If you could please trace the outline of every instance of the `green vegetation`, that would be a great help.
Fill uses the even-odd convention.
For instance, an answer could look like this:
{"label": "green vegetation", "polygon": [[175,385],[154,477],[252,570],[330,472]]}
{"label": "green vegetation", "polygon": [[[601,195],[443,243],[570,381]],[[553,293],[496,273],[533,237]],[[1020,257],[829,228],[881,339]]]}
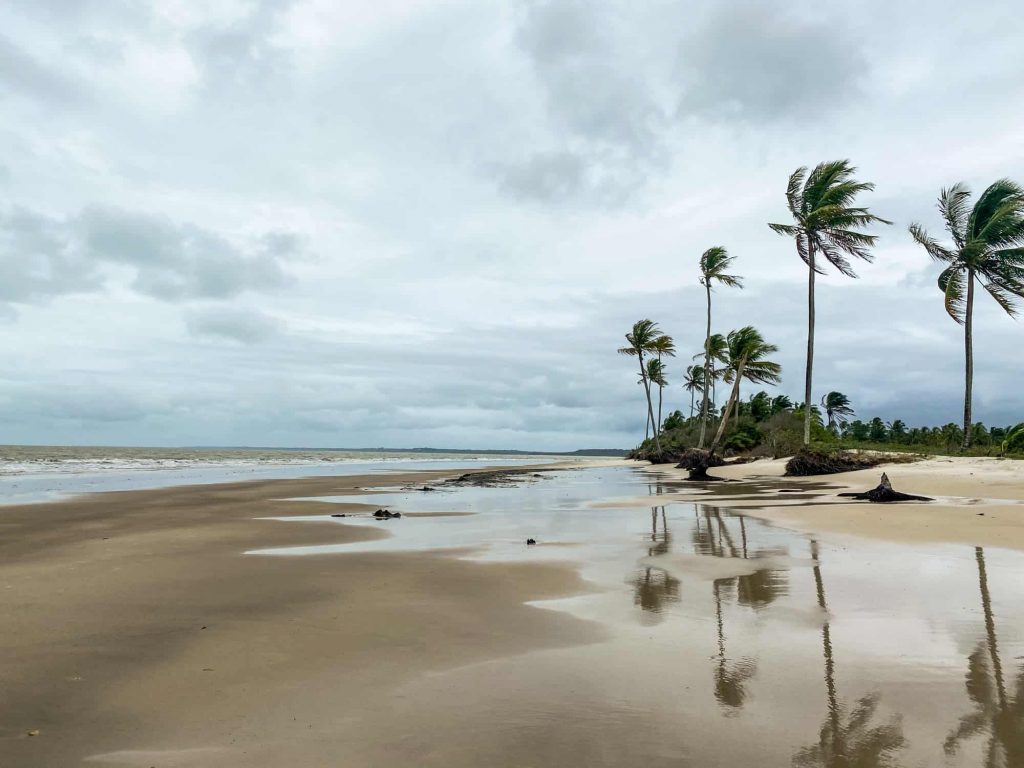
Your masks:
{"label": "green vegetation", "polygon": [[[645,441],[630,454],[659,461],[684,460],[698,472],[720,461],[716,453],[785,456],[803,450],[824,451],[830,462],[841,451],[864,450],[1011,456],[1024,457],[1024,425],[989,428],[971,419],[973,368],[973,298],[977,280],[1008,314],[1015,317],[1024,294],[1024,189],[1005,178],[989,186],[970,208],[970,191],[961,183],[942,191],[938,205],[953,240],[953,247],[943,246],[915,223],[909,232],[930,256],[946,266],[937,280],[949,315],[965,328],[965,400],[963,424],[909,427],[905,421],[859,420],[847,395],[831,390],[815,404],[812,398],[815,319],[815,278],[829,263],[847,277],[856,277],[849,256],[870,262],[877,236],[862,231],[871,225],[892,223],[855,204],[859,196],[875,187],[855,179],[856,170],[846,159],[798,169],[790,176],[785,196],[793,224],[768,224],[774,232],[794,238],[798,255],[808,267],[808,338],[803,401],[761,391],[742,400],[741,381],[775,385],[781,383],[781,367],[767,358],[779,349],[767,343],[752,325],[724,334],[712,332],[712,286],[743,287],[742,277],[732,273],[735,260],[722,245],[709,248],[699,258],[699,282],[706,294],[706,324],[701,350],[682,371],[682,387],[691,400],[688,415],[678,408],[663,418],[664,391],[670,384],[666,359],[676,355],[676,342],[649,319],[639,320],[625,336],[628,344],[618,352],[638,358],[639,380],[645,391],[647,412]],[[731,385],[723,408],[717,406],[717,381]],[[653,386],[658,386],[657,417],[654,408]],[[715,435],[705,451],[710,432]]]}
{"label": "green vegetation", "polygon": [[[818,407],[811,407],[811,449],[832,454],[841,451],[875,451],[894,453],[1024,457],[1024,424],[989,428],[980,422],[972,425],[971,449],[964,452],[962,427],[954,423],[933,427],[909,427],[900,418],[888,423],[877,416],[866,421],[854,418],[831,425],[826,424]],[[719,444],[712,447],[728,455],[780,457],[796,454],[804,447],[802,438],[804,415],[802,404],[795,405],[785,395],[773,397],[763,390],[743,400],[730,398],[723,412],[728,412],[729,419],[713,414],[712,419],[723,436]],[[666,418],[660,433],[663,459],[668,461],[697,446],[700,424],[699,416],[686,417],[677,409]],[[657,458],[655,446],[649,440],[634,450],[634,457]],[[833,391],[826,399],[845,402],[845,417],[855,416],[848,397]]]}

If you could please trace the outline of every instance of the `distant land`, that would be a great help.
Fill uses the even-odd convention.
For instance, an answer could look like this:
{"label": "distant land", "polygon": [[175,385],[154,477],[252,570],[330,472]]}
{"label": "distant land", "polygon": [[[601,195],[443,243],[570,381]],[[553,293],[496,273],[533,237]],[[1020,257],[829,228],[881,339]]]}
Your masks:
{"label": "distant land", "polygon": [[598,448],[579,449],[572,451],[530,451],[524,450],[432,448],[428,447],[406,448],[373,447],[367,448],[320,448],[253,446],[187,446],[194,450],[222,450],[226,449],[245,450],[308,451],[366,452],[393,453],[455,454],[491,455],[556,456],[579,456],[624,457],[628,454],[628,449]]}

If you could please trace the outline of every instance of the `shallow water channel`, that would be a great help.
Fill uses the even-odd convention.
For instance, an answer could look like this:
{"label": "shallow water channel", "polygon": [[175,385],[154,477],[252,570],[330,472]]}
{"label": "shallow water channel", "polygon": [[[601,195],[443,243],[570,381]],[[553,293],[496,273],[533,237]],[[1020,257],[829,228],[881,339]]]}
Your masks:
{"label": "shallow water channel", "polygon": [[[518,487],[375,493],[316,500],[367,504],[403,512],[403,518],[381,522],[364,515],[337,519],[336,523],[381,528],[392,536],[355,544],[261,550],[250,554],[289,556],[366,551],[452,550],[454,556],[492,561],[527,560],[569,562],[594,588],[589,593],[535,604],[598,624],[600,632],[591,644],[530,653],[432,674],[396,690],[389,704],[389,722],[360,735],[423,745],[423,764],[461,764],[502,749],[502,765],[530,764],[538,755],[564,754],[567,765],[818,766],[996,766],[1024,768],[1024,553],[956,545],[907,545],[844,537],[814,537],[695,503],[663,503],[659,496],[677,488],[630,467],[610,467],[552,473]],[[286,520],[327,522],[322,514]],[[634,498],[647,493],[651,504],[638,508]],[[631,499],[620,506],[602,505],[614,498]]]}

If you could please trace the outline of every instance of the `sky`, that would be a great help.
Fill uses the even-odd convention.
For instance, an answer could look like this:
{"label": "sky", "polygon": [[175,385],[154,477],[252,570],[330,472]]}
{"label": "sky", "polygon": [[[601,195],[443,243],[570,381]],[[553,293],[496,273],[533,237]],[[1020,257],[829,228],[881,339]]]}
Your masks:
{"label": "sky", "polygon": [[[783,392],[801,400],[806,326],[806,271],[791,242],[769,230],[767,221],[786,221],[784,186],[795,168],[848,157],[876,188],[862,202],[894,224],[880,227],[874,263],[857,264],[857,281],[833,274],[819,280],[815,398],[834,389],[848,394],[859,416],[937,425],[962,417],[963,332],[944,312],[935,266],[906,231],[914,220],[943,235],[934,203],[941,188],[963,180],[976,192],[1002,176],[1024,181],[1024,31],[1012,2],[724,2],[720,0],[378,0],[375,4],[318,0],[8,0],[0,15],[0,442],[57,444],[465,447],[559,450],[634,446],[642,436],[645,405],[632,360],[615,354],[632,322],[649,316],[676,340],[681,356],[670,363],[666,408],[690,410],[681,367],[702,347],[705,303],[696,265],[703,250],[721,244],[733,254],[746,288],[714,292],[715,331],[753,324],[779,349]],[[982,294],[976,308],[975,418],[992,425],[1024,421],[1024,388],[1020,387],[1022,327]]]}

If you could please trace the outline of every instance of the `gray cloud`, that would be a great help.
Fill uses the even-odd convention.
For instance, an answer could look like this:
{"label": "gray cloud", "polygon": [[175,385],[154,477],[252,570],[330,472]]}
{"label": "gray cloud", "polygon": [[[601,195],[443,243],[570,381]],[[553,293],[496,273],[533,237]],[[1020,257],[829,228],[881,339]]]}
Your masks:
{"label": "gray cloud", "polygon": [[807,18],[780,6],[753,2],[719,4],[704,25],[685,38],[679,48],[678,69],[683,91],[679,104],[680,113],[757,122],[764,119],[818,120],[822,107],[842,106],[860,96],[860,84],[869,63],[845,24],[834,19]]}
{"label": "gray cloud", "polygon": [[605,204],[619,203],[642,185],[649,175],[663,171],[670,161],[662,135],[668,121],[665,110],[655,96],[646,72],[631,57],[633,52],[614,36],[617,6],[607,3],[598,4],[577,0],[566,2],[535,0],[521,4],[516,40],[531,64],[541,89],[553,132],[552,146],[520,153],[513,161],[496,166],[500,188],[519,198],[549,202],[580,197]]}
{"label": "gray cloud", "polygon": [[83,95],[80,85],[73,78],[45,65],[6,36],[0,34],[0,96],[10,96],[15,95],[32,99],[58,101],[66,105],[80,101]]}
{"label": "gray cloud", "polygon": [[220,338],[247,344],[252,344],[266,340],[283,330],[284,324],[280,321],[259,311],[230,307],[214,307],[189,312],[186,317],[186,322],[189,332],[196,336]]}
{"label": "gray cloud", "polygon": [[0,302],[27,302],[38,301],[65,294],[99,290],[103,281],[95,266],[76,247],[59,221],[22,208],[0,209]]}
{"label": "gray cloud", "polygon": [[248,291],[271,291],[285,286],[289,280],[280,263],[300,252],[301,240],[290,232],[273,232],[262,235],[243,248],[212,231],[190,224],[179,224],[166,217],[111,208],[89,207],[77,216],[62,220],[18,207],[0,211],[0,300],[11,302],[34,302],[65,294],[98,291],[111,280],[110,266],[128,267],[132,272],[131,288],[142,294],[169,301],[199,298],[224,300]]}
{"label": "gray cloud", "polygon": [[141,293],[165,300],[178,300],[186,298],[230,298],[246,291],[264,291],[281,287],[287,280],[278,259],[295,251],[294,241],[286,234],[271,235],[253,252],[245,252],[218,234],[190,224],[179,224],[165,217],[108,208],[90,208],[82,213],[79,223],[86,252],[94,259],[129,265],[137,271],[132,286]]}

